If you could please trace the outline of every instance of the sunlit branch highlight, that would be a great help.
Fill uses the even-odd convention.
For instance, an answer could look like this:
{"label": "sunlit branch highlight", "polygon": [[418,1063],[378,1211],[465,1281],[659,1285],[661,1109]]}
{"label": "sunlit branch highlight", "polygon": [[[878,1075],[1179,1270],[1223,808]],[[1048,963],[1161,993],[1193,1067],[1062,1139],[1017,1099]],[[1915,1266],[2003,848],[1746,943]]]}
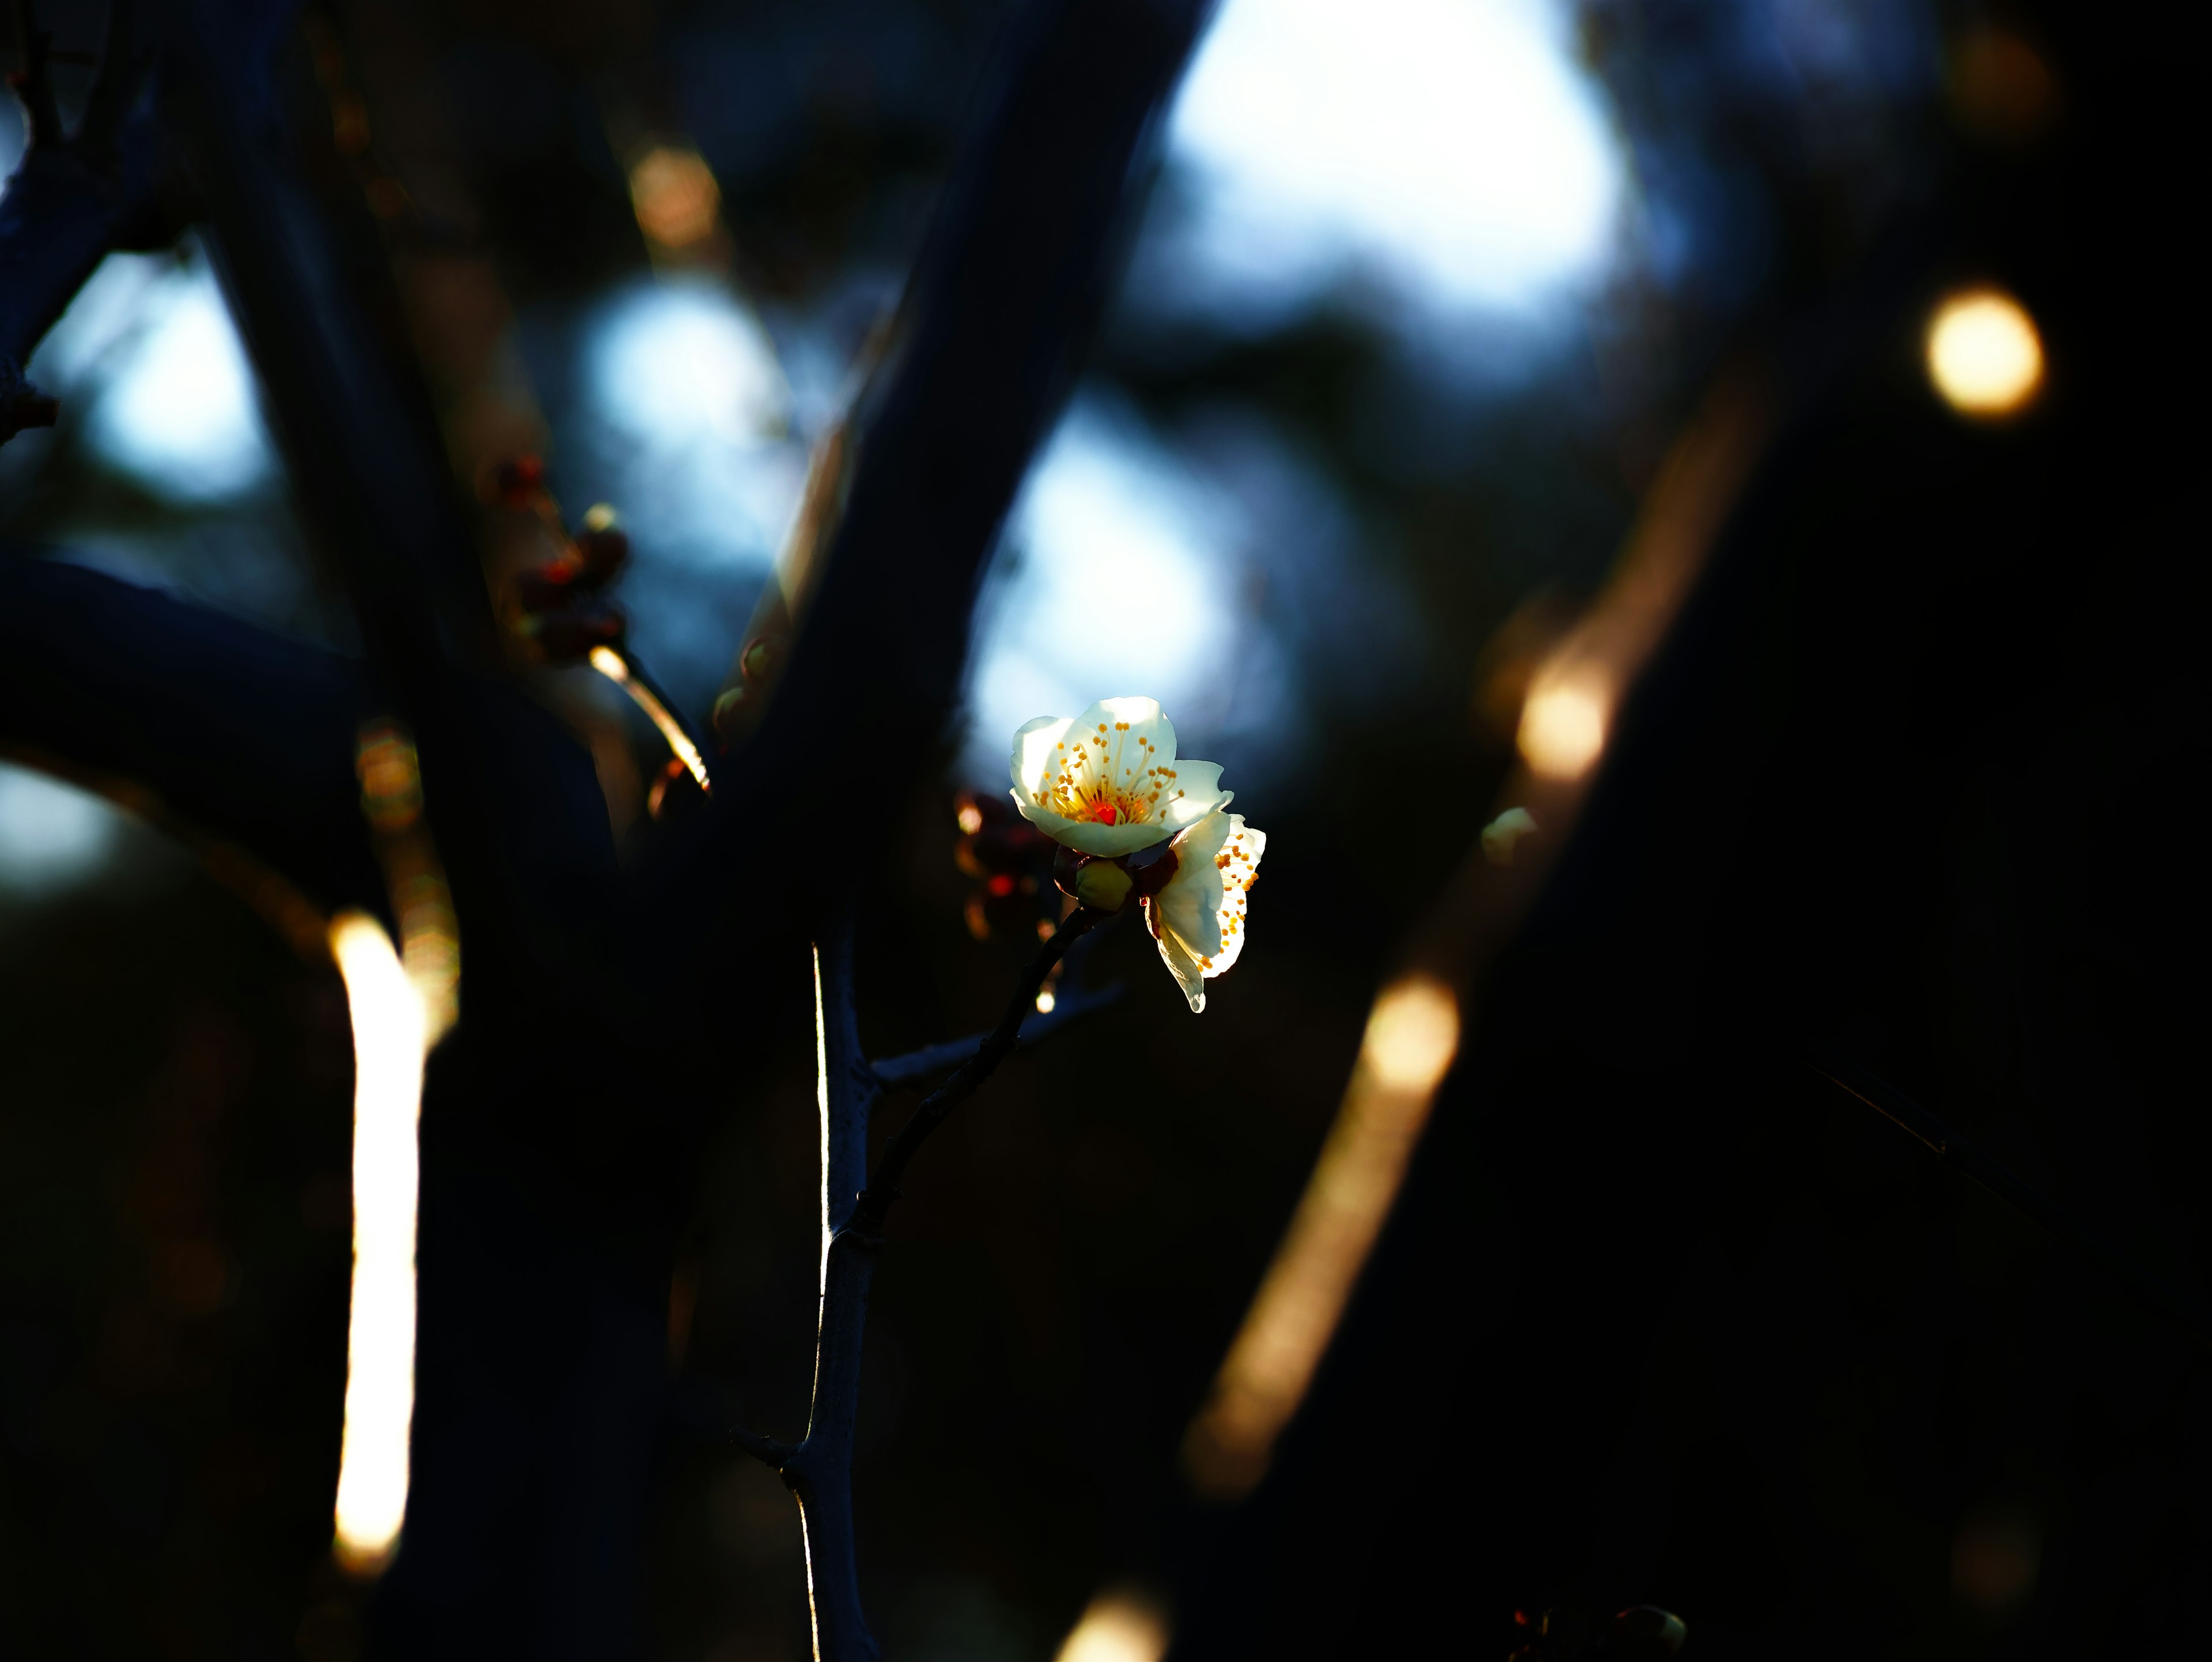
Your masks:
{"label": "sunlit branch highlight", "polygon": [[624,690],[659,732],[673,754],[681,760],[704,792],[711,793],[709,776],[703,756],[687,732],[652,688],[643,683],[622,654],[607,646],[594,647],[588,658],[592,667]]}
{"label": "sunlit branch highlight", "polygon": [[354,1256],[341,1467],[335,1507],[335,1552],[340,1562],[355,1574],[374,1574],[396,1550],[409,1488],[416,1324],[415,1257],[419,1176],[417,1136],[427,1028],[423,1001],[381,926],[367,914],[348,911],[333,921],[329,941],[348,994],[356,1055],[355,1135],[353,1154]]}
{"label": "sunlit branch highlight", "polygon": [[1227,1500],[1248,1492],[1265,1472],[1277,1437],[1303,1398],[1388,1214],[1435,1094],[1459,1046],[1458,1003],[1449,986],[1418,975],[1395,983],[1376,1000],[1350,1085],[1299,1206],[1182,1450],[1186,1472],[1198,1493]]}
{"label": "sunlit branch highlight", "polygon": [[829,1251],[833,1233],[831,1210],[831,1108],[821,953],[818,943],[811,947],[813,977],[817,1073],[817,1095],[820,1142],[821,1197],[821,1287],[826,1294]]}

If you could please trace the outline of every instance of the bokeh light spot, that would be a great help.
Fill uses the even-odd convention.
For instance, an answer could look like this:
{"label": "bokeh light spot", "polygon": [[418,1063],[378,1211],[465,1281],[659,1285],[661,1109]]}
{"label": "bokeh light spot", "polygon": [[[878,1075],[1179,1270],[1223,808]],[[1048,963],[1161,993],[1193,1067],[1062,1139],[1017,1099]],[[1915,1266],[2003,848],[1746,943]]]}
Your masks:
{"label": "bokeh light spot", "polygon": [[275,472],[274,451],[260,413],[258,388],[248,359],[212,273],[202,264],[171,277],[145,299],[142,332],[124,345],[122,360],[90,412],[86,435],[95,454],[157,495],[181,503],[208,504],[244,495],[264,484]]}
{"label": "bokeh light spot", "polygon": [[120,814],[99,797],[38,772],[0,762],[0,889],[39,895],[66,888],[98,874],[113,849],[122,822]]}
{"label": "bokeh light spot", "polygon": [[1167,1622],[1159,1609],[1147,1598],[1125,1592],[1107,1592],[1097,1597],[1088,1606],[1056,1653],[1055,1662],[1157,1662],[1165,1653],[1170,1635]]}
{"label": "bokeh light spot", "polygon": [[1953,295],[1939,303],[1928,326],[1925,346],[1928,371],[1939,393],[1954,408],[1968,416],[1988,418],[2012,414],[2033,400],[2044,379],[2044,354],[2039,335],[2031,317],[2017,301],[1997,289],[1983,287]]}
{"label": "bokeh light spot", "polygon": [[651,149],[636,161],[629,174],[633,205],[640,227],[653,241],[668,249],[681,250],[691,247],[711,237],[716,227],[720,192],[710,169],[695,149],[662,146]]}
{"label": "bokeh light spot", "polygon": [[1172,154],[1195,176],[1204,200],[1201,249],[1208,261],[1247,272],[1255,285],[1324,286],[1348,265],[1442,307],[1529,307],[1604,266],[1613,250],[1625,170],[1595,88],[1573,58],[1564,11],[1540,0],[1375,0],[1353,7],[1332,0],[1228,0],[1202,46],[1171,120]]}
{"label": "bokeh light spot", "polygon": [[1586,676],[1542,682],[1533,688],[1523,709],[1516,742],[1525,761],[1536,774],[1547,778],[1571,779],[1582,776],[1597,758],[1605,743],[1609,700],[1604,689],[1593,679]]}
{"label": "bokeh light spot", "polygon": [[638,289],[619,303],[592,345],[592,376],[601,413],[629,436],[649,446],[688,448],[703,434],[726,441],[764,439],[780,433],[785,417],[787,393],[771,344],[751,314],[731,296],[709,284],[674,284]]}

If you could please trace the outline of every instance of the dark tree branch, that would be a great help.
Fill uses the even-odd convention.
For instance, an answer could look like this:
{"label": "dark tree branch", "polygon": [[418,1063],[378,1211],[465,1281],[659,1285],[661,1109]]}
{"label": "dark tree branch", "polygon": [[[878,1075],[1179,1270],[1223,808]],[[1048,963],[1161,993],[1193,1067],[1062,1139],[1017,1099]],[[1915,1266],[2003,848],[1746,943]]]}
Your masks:
{"label": "dark tree branch", "polygon": [[933,767],[961,684],[975,585],[1030,457],[1068,387],[1103,300],[1132,169],[1156,108],[1176,77],[1200,20],[1200,0],[1036,0],[1016,9],[994,74],[995,94],[963,147],[905,300],[891,347],[860,408],[843,513],[827,533],[824,573],[763,723],[718,779],[714,805],[645,876],[653,927],[689,943],[693,963],[709,948],[697,928],[703,866],[720,910],[708,921],[745,932],[790,926],[820,904],[817,896],[763,897],[755,875],[792,846],[812,846],[818,874],[836,874],[863,859],[878,828],[873,814],[822,812],[825,803],[847,800],[862,755],[872,801],[896,801]]}
{"label": "dark tree branch", "polygon": [[817,957],[817,1020],[823,1123],[824,1253],[816,1366],[806,1435],[795,1447],[742,1428],[729,1431],[730,1442],[781,1474],[799,1501],[804,1524],[815,1630],[815,1655],[824,1662],[873,1662],[880,1650],[867,1629],[860,1598],[851,1488],[851,1463],[868,1297],[881,1245],[881,1225],[908,1164],[927,1135],[1012,1053],[1024,1016],[1033,1013],[1037,991],[1067,948],[1103,916],[1080,908],[1063,922],[1024,970],[1005,1016],[946,1085],[923,1102],[900,1132],[863,1190],[869,1115],[880,1096],[881,1084],[861,1052],[853,1010],[850,921],[842,922]]}
{"label": "dark tree branch", "polygon": [[[800,1505],[808,1560],[817,1657],[826,1662],[872,1662],[879,1649],[867,1629],[860,1599],[850,1470],[866,1306],[876,1258],[874,1245],[853,1237],[848,1222],[865,1178],[869,1118],[880,1092],[860,1046],[852,994],[852,929],[849,913],[841,918],[817,959],[817,1015],[823,1146],[823,1261],[816,1365],[806,1434],[799,1445],[773,1462]],[[766,1440],[739,1440],[760,1458],[774,1446]]]}
{"label": "dark tree branch", "polygon": [[[517,697],[496,718],[476,684],[505,678],[471,521],[448,470],[433,409],[415,365],[392,345],[408,338],[380,231],[358,193],[319,199],[291,162],[272,83],[276,41],[265,33],[289,8],[181,0],[173,15],[176,131],[207,205],[217,262],[272,408],[301,502],[347,581],[381,705],[411,729],[421,758],[427,815],[459,919],[468,986],[479,995],[495,985],[526,996],[556,981],[601,981],[604,954],[578,938],[582,919],[604,920],[616,869],[603,810],[580,813],[572,765],[521,768],[512,753],[516,722],[536,728],[526,745],[541,759],[565,748],[587,770],[582,751],[552,717]],[[515,856],[526,848],[585,883],[562,904],[548,905]],[[300,144],[328,143],[319,130],[299,135]]]}
{"label": "dark tree branch", "polygon": [[1911,1135],[1948,1166],[1972,1179],[2033,1221],[2079,1257],[2120,1286],[2136,1303],[2174,1323],[2200,1342],[2212,1345],[2212,1317],[2129,1254],[2027,1184],[1923,1106],[1867,1068],[1839,1056],[1817,1054],[1808,1059],[1814,1070]]}
{"label": "dark tree branch", "polygon": [[727,1440],[742,1452],[751,1456],[780,1475],[797,1452],[795,1447],[740,1428],[730,1428],[726,1433]]}
{"label": "dark tree branch", "polygon": [[61,562],[0,552],[0,740],[153,792],[166,808],[197,827],[246,848],[325,904],[381,904],[382,886],[361,819],[353,757],[356,733],[374,705],[360,665],[167,596]]}

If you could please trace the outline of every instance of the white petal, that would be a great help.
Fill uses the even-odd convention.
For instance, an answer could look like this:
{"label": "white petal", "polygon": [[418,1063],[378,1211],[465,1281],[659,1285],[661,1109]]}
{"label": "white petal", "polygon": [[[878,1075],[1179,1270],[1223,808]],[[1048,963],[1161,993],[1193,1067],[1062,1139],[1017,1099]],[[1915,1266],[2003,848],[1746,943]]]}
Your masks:
{"label": "white petal", "polygon": [[1219,789],[1220,764],[1190,759],[1175,765],[1158,806],[1159,818],[1176,829],[1195,825],[1233,800],[1233,794]]}
{"label": "white petal", "polygon": [[1256,878],[1256,869],[1267,845],[1266,833],[1248,826],[1242,816],[1229,816],[1231,832],[1226,847],[1217,859],[1226,862],[1217,867],[1224,883],[1216,922],[1220,947],[1204,972],[1210,979],[1231,970],[1241,955],[1246,935],[1247,892]]}
{"label": "white petal", "polygon": [[[1157,910],[1151,911],[1155,925],[1155,936],[1164,963],[1183,992],[1194,1014],[1202,1013],[1206,1001],[1202,966],[1173,935],[1158,928]],[[1156,909],[1156,900],[1146,903]]]}
{"label": "white petal", "polygon": [[1247,825],[1243,817],[1216,813],[1178,836],[1174,845],[1178,862],[1175,874],[1148,906],[1148,916],[1164,961],[1190,998],[1194,1012],[1203,1009],[1202,981],[1224,973],[1240,957],[1245,936],[1247,896],[1266,845],[1266,834]]}
{"label": "white petal", "polygon": [[1187,810],[1174,819],[1163,818],[1162,808],[1174,789],[1174,731],[1155,701],[1139,697],[1101,700],[1076,718],[1033,720],[1017,734],[1012,764],[1016,801],[1024,815],[1061,843],[1083,852],[1111,856],[1128,853],[1163,842],[1193,815]]}
{"label": "white petal", "polygon": [[1018,792],[1012,794],[1018,812],[1054,841],[1082,853],[1114,857],[1149,847],[1173,835],[1173,826],[1156,821],[1104,825],[1094,822],[1071,820],[1042,804],[1025,801]]}
{"label": "white petal", "polygon": [[1173,844],[1177,868],[1156,899],[1156,915],[1161,932],[1173,935],[1190,956],[1202,962],[1212,959],[1221,948],[1218,919],[1225,874],[1216,862],[1231,833],[1231,816],[1214,813],[1176,837]]}
{"label": "white petal", "polygon": [[1118,743],[1133,745],[1146,740],[1155,752],[1151,761],[1171,764],[1176,758],[1176,731],[1155,699],[1140,697],[1121,697],[1099,701],[1078,721],[1094,725],[1103,722],[1118,734]]}
{"label": "white petal", "polygon": [[1036,802],[1056,768],[1056,748],[1074,724],[1074,718],[1037,717],[1024,725],[1014,736],[1011,762],[1011,770],[1017,804]]}

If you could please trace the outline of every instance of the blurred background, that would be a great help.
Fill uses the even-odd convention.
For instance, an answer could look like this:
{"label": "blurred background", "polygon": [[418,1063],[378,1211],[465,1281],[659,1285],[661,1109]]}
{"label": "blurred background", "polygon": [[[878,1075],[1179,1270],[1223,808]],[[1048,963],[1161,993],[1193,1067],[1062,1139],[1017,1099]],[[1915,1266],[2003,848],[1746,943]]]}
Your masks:
{"label": "blurred background", "polygon": [[[872,883],[858,960],[863,1037],[890,1054],[986,1026],[1034,936],[1025,868],[993,837],[1012,729],[1116,693],[1153,695],[1270,837],[1247,954],[1194,1019],[1133,925],[1103,937],[1083,974],[1126,995],[997,1077],[923,1158],[877,1282],[857,1476],[864,1592],[888,1655],[936,1662],[1052,1658],[1091,1608],[1085,1662],[1180,1655],[1505,1653],[1516,1609],[1661,1603],[1688,1622],[1692,1657],[2187,1655],[2203,1638],[2210,1423],[2203,1356],[1796,1059],[1801,1033],[1854,1048],[2186,1288],[2204,1275],[2202,1194],[2175,1155],[2203,1093],[2189,1053],[2203,896],[2182,794],[2205,745],[2200,664],[2179,587],[2198,333],[2177,295],[2187,95],[2150,29],[1966,0],[1223,0],[1160,134],[1104,330],[1009,523],[976,618],[967,709],[937,788],[900,809]],[[631,642],[680,703],[704,717],[797,513],[808,461],[865,373],[985,73],[1003,0],[382,0],[307,8],[290,55],[377,211],[459,477],[529,452],[572,519],[605,502],[632,536]],[[350,1057],[343,993],[156,830],[78,788],[0,761],[0,1652],[32,1656],[351,1658],[356,1606],[326,1562],[344,1371]],[[29,365],[63,417],[0,449],[0,538],[343,648],[345,601],[305,536],[205,249],[109,259]],[[775,1047],[734,1078],[670,1305],[671,1400],[647,1612],[655,1656],[745,1662],[808,1653],[799,1520],[778,1482],[683,1429],[721,1416],[794,1436],[807,1400],[818,1242],[811,1009],[795,961]],[[1411,1177],[1334,1348],[1272,1463],[1210,1469],[1191,1430],[1358,1075],[1397,1078],[1375,1001],[1413,961],[1484,987],[1407,1092]],[[577,669],[542,689],[592,747],[618,834],[641,836],[659,741],[611,685]],[[104,7],[40,6],[64,54],[96,51]],[[1520,804],[1539,827],[1514,866],[1477,833]]]}

